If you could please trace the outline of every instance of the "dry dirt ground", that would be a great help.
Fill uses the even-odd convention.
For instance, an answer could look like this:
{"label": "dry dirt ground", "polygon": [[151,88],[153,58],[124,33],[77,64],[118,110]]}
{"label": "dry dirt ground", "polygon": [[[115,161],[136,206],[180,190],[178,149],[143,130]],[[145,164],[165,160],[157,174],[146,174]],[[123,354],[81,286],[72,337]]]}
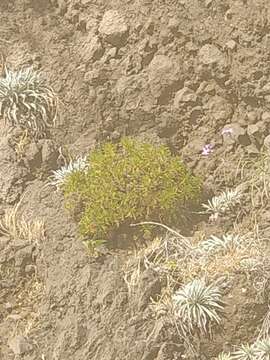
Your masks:
{"label": "dry dirt ground", "polygon": [[[12,0],[0,0],[0,49],[3,64],[15,70],[27,64],[42,70],[60,98],[60,120],[49,138],[36,141],[26,139],[19,129],[8,129],[1,125],[0,153],[0,206],[1,216],[21,199],[19,212],[27,220],[44,219],[45,233],[31,240],[0,236],[0,360],[134,360],[211,359],[223,351],[230,351],[232,346],[254,341],[268,313],[270,265],[267,261],[269,249],[269,163],[268,159],[270,119],[270,0]],[[62,194],[45,186],[51,170],[59,167],[64,153],[68,151],[74,156],[83,155],[102,140],[118,140],[122,135],[147,136],[167,145],[184,159],[189,167],[204,178],[205,189],[211,194],[244,183],[245,197],[236,217],[231,214],[217,223],[210,223],[205,216],[199,217],[188,231],[180,230],[195,241],[235,229],[241,233],[251,233],[256,243],[254,266],[243,271],[237,259],[223,259],[207,269],[211,276],[223,277],[226,316],[223,320],[221,330],[216,331],[212,340],[203,337],[196,339],[195,351],[190,353],[174,325],[161,314],[153,311],[153,302],[158,300],[164,286],[163,280],[151,268],[143,269],[132,290],[126,276],[135,253],[133,249],[107,249],[97,258],[92,258],[79,238],[76,225],[64,209]],[[203,145],[213,144],[213,152],[206,156],[201,155]],[[225,127],[233,132],[223,133]],[[194,269],[196,275],[202,269]],[[192,278],[192,272],[185,279]],[[263,148],[266,158],[261,153]]]}

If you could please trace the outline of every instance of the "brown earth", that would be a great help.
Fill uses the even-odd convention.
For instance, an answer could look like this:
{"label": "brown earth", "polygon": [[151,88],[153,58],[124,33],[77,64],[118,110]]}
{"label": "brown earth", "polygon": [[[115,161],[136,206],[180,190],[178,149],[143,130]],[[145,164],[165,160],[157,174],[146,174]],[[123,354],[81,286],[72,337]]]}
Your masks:
{"label": "brown earth", "polygon": [[[100,142],[106,140],[118,140],[122,135],[147,136],[165,144],[182,157],[194,172],[203,176],[206,188],[212,193],[237,183],[239,161],[243,156],[254,157],[269,143],[270,115],[270,4],[267,0],[0,0],[0,49],[7,66],[17,69],[24,65],[32,65],[46,74],[50,84],[60,96],[60,120],[50,138],[18,146],[21,130],[1,127],[0,154],[0,214],[18,202],[24,193],[21,210],[26,219],[43,218],[46,226],[44,238],[33,243],[0,236],[0,359],[51,360],[154,360],[191,359],[173,325],[151,311],[151,298],[158,298],[164,285],[154,271],[144,270],[134,296],[130,298],[124,278],[124,270],[128,259],[132,257],[132,250],[116,249],[104,250],[104,254],[96,259],[90,256],[79,238],[76,225],[64,210],[62,195],[45,186],[50,171],[59,167],[61,163],[60,149],[67,149],[75,156],[84,154]],[[256,270],[248,276],[238,269],[228,276],[225,289],[226,313],[222,332],[215,334],[213,340],[201,339],[197,359],[210,359],[222,351],[230,350],[231,346],[253,341],[268,309],[268,281],[270,273],[266,263],[263,273]],[[239,228],[254,229],[254,220],[258,225],[264,240],[269,238],[269,218],[268,193],[264,204],[260,204],[260,192],[256,196],[256,218],[247,201],[242,209],[237,222]],[[217,225],[209,224],[206,218],[200,218],[188,234],[221,232],[231,226],[231,220],[227,219]],[[202,146],[209,143],[215,146],[210,157],[201,157]],[[220,135],[225,126],[233,129],[233,136]],[[265,252],[269,251],[266,241]]]}

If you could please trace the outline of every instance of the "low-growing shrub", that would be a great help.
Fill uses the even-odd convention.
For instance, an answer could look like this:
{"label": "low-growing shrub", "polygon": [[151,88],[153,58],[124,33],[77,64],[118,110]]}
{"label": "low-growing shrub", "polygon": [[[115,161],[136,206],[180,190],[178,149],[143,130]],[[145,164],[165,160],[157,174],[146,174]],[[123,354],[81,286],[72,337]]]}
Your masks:
{"label": "low-growing shrub", "polygon": [[199,179],[193,176],[177,156],[172,155],[166,146],[156,146],[130,138],[124,138],[117,144],[107,143],[92,152],[87,159],[89,166],[84,170],[71,173],[63,185],[67,208],[72,210],[80,208],[79,215],[81,234],[93,238],[103,238],[108,236],[122,225],[128,225],[134,221],[149,220],[164,221],[170,224],[181,216],[181,209],[188,203],[198,200],[201,188],[201,183]]}

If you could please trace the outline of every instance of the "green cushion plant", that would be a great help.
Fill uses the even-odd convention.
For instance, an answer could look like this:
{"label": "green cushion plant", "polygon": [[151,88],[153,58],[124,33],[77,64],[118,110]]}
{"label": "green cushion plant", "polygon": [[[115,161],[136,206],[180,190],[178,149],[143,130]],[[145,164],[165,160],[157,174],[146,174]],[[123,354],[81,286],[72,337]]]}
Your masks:
{"label": "green cushion plant", "polygon": [[89,166],[84,170],[79,170],[70,174],[63,186],[67,206],[70,210],[79,209],[78,213],[81,233],[84,236],[89,236],[93,239],[107,238],[122,225],[127,225],[135,221],[148,220],[156,220],[165,222],[169,224],[177,220],[183,207],[199,198],[201,189],[201,183],[199,179],[193,176],[183,163],[179,157],[172,155],[169,149],[165,146],[157,146],[130,138],[124,138],[117,144],[107,143],[90,153],[88,157]]}

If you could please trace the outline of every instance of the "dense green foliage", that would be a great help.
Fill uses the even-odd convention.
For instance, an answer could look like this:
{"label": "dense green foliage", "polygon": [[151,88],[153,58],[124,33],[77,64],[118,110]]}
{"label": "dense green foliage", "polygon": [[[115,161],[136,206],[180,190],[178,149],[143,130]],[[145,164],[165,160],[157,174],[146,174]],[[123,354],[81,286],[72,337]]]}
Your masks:
{"label": "dense green foliage", "polygon": [[156,146],[129,138],[123,138],[119,144],[107,143],[89,154],[88,160],[90,165],[86,171],[76,171],[69,176],[64,186],[64,192],[66,200],[66,204],[69,209],[79,208],[80,229],[82,234],[96,238],[108,237],[111,231],[116,229],[121,225],[140,220],[157,220],[170,223],[178,217],[180,208],[190,202],[198,199],[201,188],[200,180],[191,175],[178,157],[172,155],[166,146]]}

